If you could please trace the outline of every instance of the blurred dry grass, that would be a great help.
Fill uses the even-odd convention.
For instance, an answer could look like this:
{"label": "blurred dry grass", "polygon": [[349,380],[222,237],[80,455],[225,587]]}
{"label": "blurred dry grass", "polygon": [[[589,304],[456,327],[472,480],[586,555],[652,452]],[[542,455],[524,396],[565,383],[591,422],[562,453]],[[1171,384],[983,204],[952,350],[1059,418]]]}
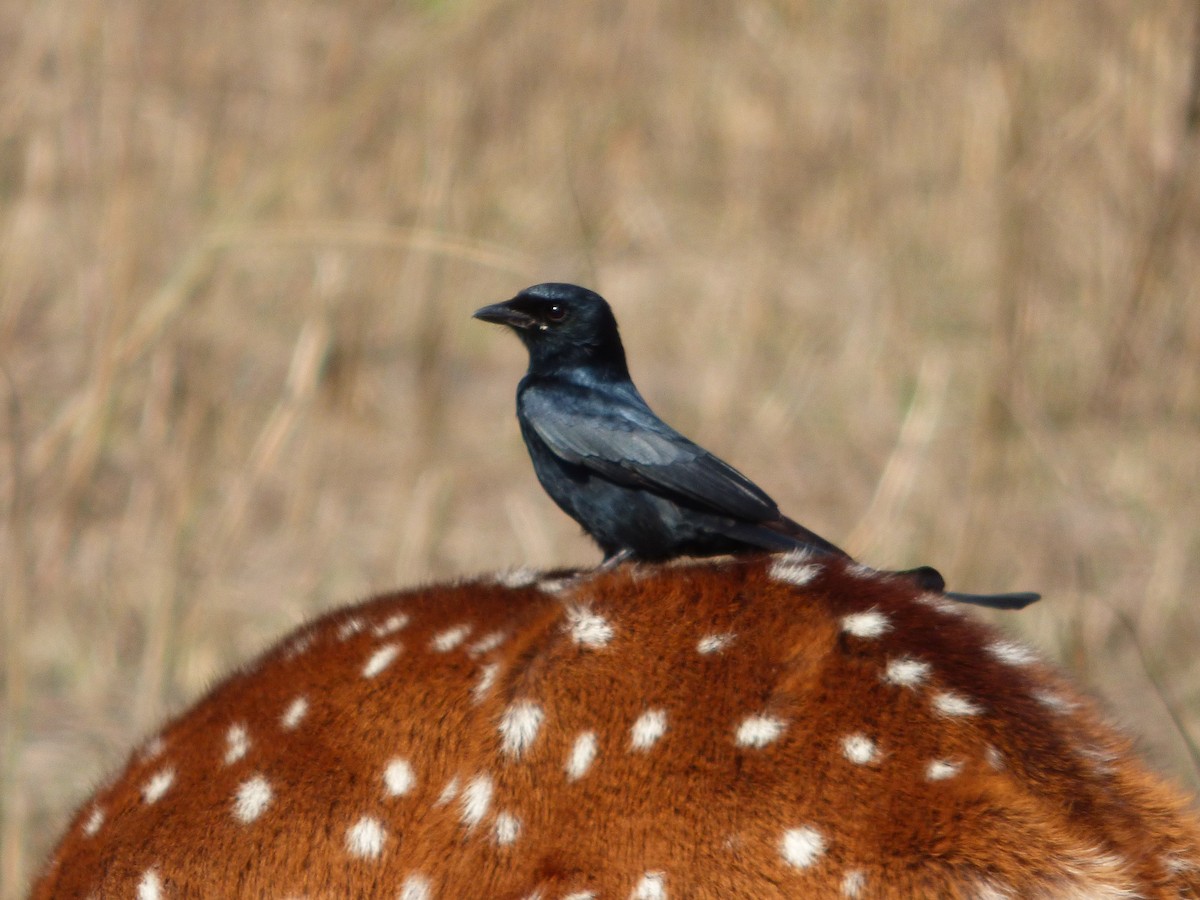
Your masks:
{"label": "blurred dry grass", "polygon": [[747,2],[317,3],[306,0],[81,3],[17,0],[0,7],[0,583],[3,594],[3,896],[15,896],[72,808],[144,731],[303,617],[382,589],[517,564],[590,564],[598,555],[539,491],[516,430],[511,396],[525,360],[516,342],[467,318],[473,309],[539,280],[582,280],[615,302],[639,385],[662,415],[760,480],[791,514],[879,566],[936,563],[962,589],[1040,588],[1047,598],[1036,610],[1003,619],[1100,691],[1161,766],[1194,787],[1200,780],[1171,712],[1200,734],[1200,516],[1200,281],[1197,118],[1188,108],[1197,3],[1186,0]]}

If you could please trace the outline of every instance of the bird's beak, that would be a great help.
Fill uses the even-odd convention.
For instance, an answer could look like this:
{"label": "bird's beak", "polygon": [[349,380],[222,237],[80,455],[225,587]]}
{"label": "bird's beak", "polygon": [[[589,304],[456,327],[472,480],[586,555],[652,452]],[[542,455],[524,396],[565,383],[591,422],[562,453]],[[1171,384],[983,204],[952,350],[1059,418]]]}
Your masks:
{"label": "bird's beak", "polygon": [[537,323],[536,319],[528,314],[512,307],[507,303],[499,303],[480,308],[473,314],[473,318],[489,322],[506,325],[519,330],[527,330],[535,327]]}

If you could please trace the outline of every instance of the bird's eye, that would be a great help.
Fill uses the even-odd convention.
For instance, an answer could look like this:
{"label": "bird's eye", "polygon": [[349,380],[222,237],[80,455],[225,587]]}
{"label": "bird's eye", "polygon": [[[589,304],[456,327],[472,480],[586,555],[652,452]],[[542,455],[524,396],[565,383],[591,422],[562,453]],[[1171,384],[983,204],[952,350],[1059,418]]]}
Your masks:
{"label": "bird's eye", "polygon": [[567,311],[565,307],[558,304],[554,304],[549,307],[546,314],[548,320],[555,323],[562,322],[567,316]]}

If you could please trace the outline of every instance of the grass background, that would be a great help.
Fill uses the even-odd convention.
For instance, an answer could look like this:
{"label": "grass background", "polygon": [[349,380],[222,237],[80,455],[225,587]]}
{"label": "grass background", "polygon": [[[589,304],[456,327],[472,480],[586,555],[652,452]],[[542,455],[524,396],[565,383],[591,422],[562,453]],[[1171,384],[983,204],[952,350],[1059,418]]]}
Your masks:
{"label": "grass background", "polygon": [[1200,503],[1200,154],[1194,69],[1200,5],[1193,0],[884,0],[316,2],[12,0],[0,6],[0,576],[3,610],[0,895],[18,896],[70,811],[156,722],[305,617],[380,590],[509,566],[591,564],[599,555],[539,490],[518,435],[511,399],[525,356],[514,339],[468,315],[538,280],[580,280],[615,303],[638,384],[660,414],[761,482],[790,514],[879,567],[934,563],[962,590],[1040,589],[1047,599],[1024,614],[998,617],[1103,696],[1157,766],[1194,790],[1200,781],[1185,735],[1200,735]]}

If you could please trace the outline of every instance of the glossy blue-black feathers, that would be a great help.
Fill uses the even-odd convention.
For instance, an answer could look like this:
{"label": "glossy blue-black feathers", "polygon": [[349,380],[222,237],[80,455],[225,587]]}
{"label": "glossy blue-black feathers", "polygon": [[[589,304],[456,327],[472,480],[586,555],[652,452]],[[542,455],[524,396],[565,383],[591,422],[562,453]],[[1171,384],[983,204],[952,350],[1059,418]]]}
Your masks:
{"label": "glossy blue-black feathers", "polygon": [[[773,499],[743,474],[667,425],[651,410],[631,380],[615,317],[607,303],[596,293],[573,284],[549,283],[530,287],[509,301],[477,310],[475,317],[512,327],[529,351],[530,365],[517,390],[517,417],[538,478],[550,497],[597,541],[608,559],[631,558],[661,561],[683,555],[707,555],[802,548],[848,558],[837,546],[783,515]],[[953,595],[958,599],[1007,608],[1024,607],[1037,594]],[[942,591],[941,575],[925,567],[909,574],[923,589]]]}

